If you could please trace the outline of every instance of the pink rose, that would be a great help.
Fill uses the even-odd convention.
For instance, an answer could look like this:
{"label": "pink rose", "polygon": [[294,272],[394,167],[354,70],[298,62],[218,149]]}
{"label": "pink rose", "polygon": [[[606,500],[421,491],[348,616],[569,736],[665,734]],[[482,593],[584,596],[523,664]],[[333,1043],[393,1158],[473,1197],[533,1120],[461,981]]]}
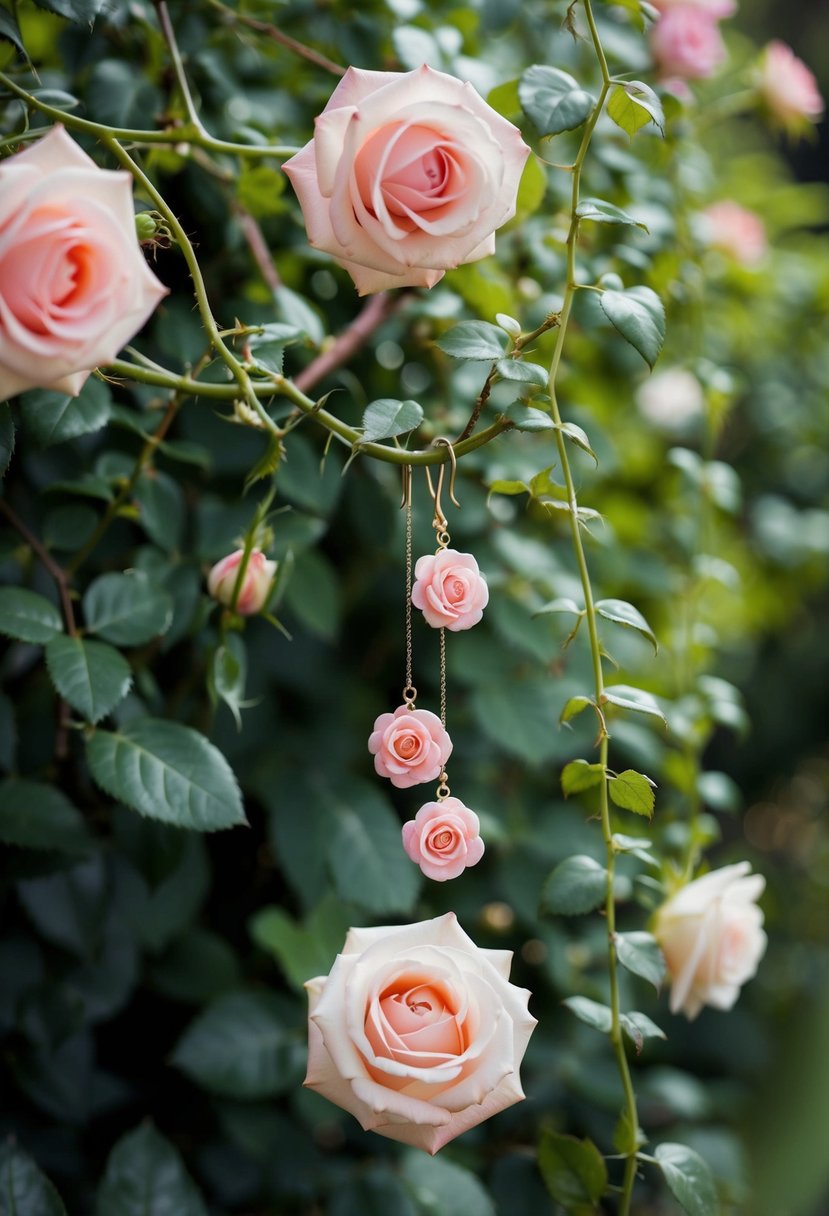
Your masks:
{"label": "pink rose", "polygon": [[405,74],[349,68],[316,122],[314,139],[284,165],[302,206],[310,245],[332,254],[353,278],[360,295],[406,285],[432,287],[446,270],[494,253],[494,231],[514,215],[519,181],[529,151],[517,129],[485,103],[469,84],[425,66]]}
{"label": "pink rose", "polygon": [[[250,554],[235,609],[240,615],[254,615],[261,611],[267,600],[278,563],[267,559],[261,550],[253,549]],[[210,595],[225,605],[230,606],[240,564],[245,550],[240,549],[216,562],[208,576],[208,588]]]}
{"label": "pink rose", "polygon": [[419,558],[415,566],[415,580],[411,597],[413,605],[422,611],[425,619],[431,627],[447,629],[454,632],[469,629],[480,621],[489,597],[488,588],[473,555],[446,548],[434,555],[426,555]]}
{"label": "pink rose", "polygon": [[673,5],[663,13],[652,28],[650,37],[651,47],[661,78],[698,79],[711,76],[725,57],[725,50],[715,17],[704,9],[688,3]]}
{"label": "pink rose", "polygon": [[101,170],[59,125],[53,128],[40,140],[0,163],[0,400],[35,386],[77,395],[92,369],[111,361],[143,325],[167,290],[148,268],[136,237],[131,178],[128,172]]}
{"label": "pink rose", "polygon": [[753,266],[762,261],[767,252],[768,245],[765,227],[760,217],[751,211],[730,200],[724,200],[708,206],[701,214],[703,225],[703,234],[708,244],[728,254],[736,261],[746,266]]}
{"label": "pink rose", "polygon": [[670,1003],[671,1012],[683,1011],[689,1019],[695,1018],[705,1004],[723,1010],[730,1009],[738,998],[740,986],[753,976],[766,947],[766,936],[762,928],[764,913],[755,905],[765,886],[762,875],[751,875],[749,862],[741,862],[711,872],[681,888],[657,912],[654,933],[663,951],[672,983]]}
{"label": "pink rose", "polygon": [[654,6],[662,13],[679,6],[694,8],[701,10],[709,16],[718,21],[733,16],[737,11],[738,6],[735,0],[654,0]]}
{"label": "pink rose", "polygon": [[814,75],[784,42],[775,40],[768,44],[761,58],[759,73],[759,91],[771,114],[790,130],[797,131],[809,122],[817,122],[823,114],[824,104]]}
{"label": "pink rose", "polygon": [[406,788],[436,779],[440,774],[452,750],[452,743],[439,718],[429,711],[411,708],[404,704],[391,713],[381,714],[376,720],[368,742],[369,752],[374,755],[375,770],[381,776],[387,777],[397,788]]}
{"label": "pink rose", "polygon": [[404,848],[410,859],[419,865],[425,876],[439,882],[458,877],[466,867],[476,864],[484,854],[484,844],[480,837],[478,816],[457,798],[450,796],[441,801],[427,803],[419,809],[414,820],[404,824],[402,830]]}
{"label": "pink rose", "polygon": [[536,1021],[526,1007],[530,993],[508,982],[511,952],[478,948],[459,925],[453,912],[435,919],[405,926],[351,929],[329,975],[310,980],[305,985],[309,995],[309,1063],[305,1084],[356,1117],[363,1127],[434,1154],[450,1140],[523,1098],[518,1069]]}

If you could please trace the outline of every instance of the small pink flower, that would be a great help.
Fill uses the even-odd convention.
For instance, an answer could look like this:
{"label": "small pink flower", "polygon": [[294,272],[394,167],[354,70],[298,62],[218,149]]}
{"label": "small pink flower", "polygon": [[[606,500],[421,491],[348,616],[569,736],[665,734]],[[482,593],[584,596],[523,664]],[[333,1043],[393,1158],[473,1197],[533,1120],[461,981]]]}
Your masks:
{"label": "small pink flower", "polygon": [[796,131],[811,122],[817,122],[823,114],[824,102],[817,86],[816,78],[806,64],[796,56],[790,47],[781,41],[775,40],[768,44],[761,58],[758,85],[760,93],[773,117],[790,130]]}
{"label": "small pink flower", "polygon": [[704,9],[689,3],[675,5],[666,10],[652,28],[650,39],[652,52],[656,61],[660,76],[664,78],[699,79],[711,76],[724,59],[726,52],[715,17]]}
{"label": "small pink flower", "polygon": [[480,621],[489,597],[488,588],[473,555],[446,548],[435,555],[427,555],[418,559],[415,568],[416,581],[412,591],[412,604],[422,611],[427,624],[435,628],[446,628],[453,632],[469,629]]}
{"label": "small pink flower", "polygon": [[[242,615],[254,615],[261,611],[266,601],[278,563],[267,559],[261,550],[253,549],[250,554],[235,610]],[[208,576],[208,588],[210,595],[225,605],[231,605],[238,569],[244,553],[244,549],[239,549],[214,565]]]}
{"label": "small pink flower", "polygon": [[442,801],[428,802],[420,808],[414,820],[404,824],[402,830],[404,849],[411,860],[419,865],[425,876],[438,882],[458,877],[466,867],[476,864],[484,854],[484,844],[479,834],[479,818],[456,797],[447,797]]}
{"label": "small pink flower", "polygon": [[387,777],[395,787],[404,788],[434,780],[439,776],[452,750],[452,743],[439,718],[429,711],[409,708],[405,703],[391,713],[381,714],[376,720],[368,742],[369,751],[374,757],[375,770],[381,776]]}
{"label": "small pink flower", "polygon": [[768,248],[765,226],[758,215],[730,200],[722,200],[711,205],[702,212],[703,234],[708,244],[728,254],[736,261],[746,266],[753,266],[763,260]]}

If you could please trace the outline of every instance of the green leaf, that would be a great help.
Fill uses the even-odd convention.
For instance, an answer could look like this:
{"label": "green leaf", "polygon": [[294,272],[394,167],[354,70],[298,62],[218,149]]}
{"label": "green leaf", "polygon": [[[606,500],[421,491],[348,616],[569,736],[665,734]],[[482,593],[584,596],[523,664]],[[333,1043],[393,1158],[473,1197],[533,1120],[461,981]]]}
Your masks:
{"label": "green leaf", "polygon": [[609,1034],[612,1026],[612,1013],[609,1007],[582,996],[573,996],[561,1002],[581,1021],[602,1033]]}
{"label": "green leaf", "polygon": [[140,523],[151,539],[167,553],[181,548],[183,535],[185,506],[183,493],[177,482],[167,474],[151,469],[140,477],[135,489],[135,497],[140,509]]}
{"label": "green leaf", "polygon": [[534,616],[550,614],[571,614],[580,617],[584,614],[584,610],[572,599],[568,597],[558,597],[533,612]]}
{"label": "green leaf", "polygon": [[640,129],[653,122],[664,136],[665,119],[662,104],[657,94],[647,85],[640,81],[628,81],[615,86],[611,92],[607,107],[608,116],[632,138]]}
{"label": "green leaf", "polygon": [[240,968],[233,949],[220,936],[195,927],[188,930],[174,941],[166,952],[150,967],[149,975],[152,986],[173,1000],[201,1005],[238,986],[241,982]]}
{"label": "green leaf", "polygon": [[609,781],[609,791],[611,799],[617,806],[648,818],[652,816],[655,802],[654,783],[646,776],[634,770],[625,770]]}
{"label": "green leaf", "polygon": [[538,1151],[538,1166],[552,1198],[569,1210],[593,1209],[603,1194],[607,1185],[607,1173],[604,1159],[595,1145],[588,1139],[583,1140],[544,1129],[540,1141]]}
{"label": "green leaf", "polygon": [[641,1052],[645,1038],[654,1038],[666,1039],[665,1032],[645,1014],[638,1012],[632,1012],[620,1015],[620,1023],[623,1030],[633,1042],[637,1055]]}
{"label": "green leaf", "polygon": [[96,1216],[207,1216],[207,1209],[177,1150],[151,1123],[145,1122],[117,1142],[108,1159],[105,1174],[97,1195]]}
{"label": "green leaf", "polygon": [[33,390],[20,395],[21,416],[27,428],[33,435],[38,444],[44,447],[66,441],[101,429],[109,422],[111,407],[111,395],[107,385],[91,375],[86,381],[77,397],[73,397],[47,390]]}
{"label": "green leaf", "polygon": [[651,934],[643,931],[616,934],[615,939],[616,952],[620,963],[629,971],[653,984],[657,991],[665,977],[666,965],[659,944]]}
{"label": "green leaf", "polygon": [[534,363],[510,358],[500,358],[495,365],[499,375],[505,380],[536,385],[543,388],[547,386],[549,373],[545,367]]}
{"label": "green leaf", "polygon": [[630,686],[622,684],[618,684],[607,687],[602,695],[602,704],[606,703],[621,708],[659,718],[667,726],[665,717],[654,697],[646,691]]}
{"label": "green leaf", "polygon": [[[141,127],[147,123],[148,117],[156,112],[158,93],[143,73],[135,72],[133,66],[124,60],[104,59],[95,65],[87,83],[85,100],[90,113],[95,113],[97,121],[116,127],[127,128]],[[67,0],[67,4],[82,3],[86,0]],[[89,6],[98,4],[100,0],[88,0]]]}
{"label": "green leaf", "polygon": [[129,664],[117,650],[107,644],[58,634],[48,642],[45,649],[46,662],[50,677],[59,694],[90,723],[95,724],[107,715],[127,695],[132,681],[132,674]]}
{"label": "green leaf", "polygon": [[678,1143],[662,1143],[655,1149],[654,1156],[662,1169],[667,1185],[684,1210],[691,1216],[718,1216],[720,1209],[719,1199],[713,1177],[705,1161],[692,1149]]}
{"label": "green leaf", "polygon": [[341,948],[353,918],[353,912],[332,893],[327,895],[308,917],[304,924],[298,923],[279,906],[264,907],[253,916],[248,926],[252,938],[258,945],[276,958],[292,985],[300,992],[308,979],[329,973],[337,953]]}
{"label": "green leaf", "polygon": [[261,332],[247,335],[245,339],[246,352],[259,367],[270,374],[281,375],[283,371],[284,353],[286,347],[300,341],[304,332],[295,325],[278,322],[264,325]]}
{"label": "green leaf", "polygon": [[[458,1164],[408,1149],[403,1160],[403,1178],[411,1189],[421,1211],[444,1216],[497,1216],[493,1200],[475,1174]],[[391,1210],[387,1208],[388,1216],[392,1216]]]}
{"label": "green leaf", "polygon": [[522,402],[515,402],[506,409],[505,415],[517,430],[528,432],[548,431],[556,429],[556,425],[550,415],[539,409],[527,406]]}
{"label": "green leaf", "polygon": [[573,77],[559,69],[544,65],[533,65],[522,74],[519,84],[519,96],[522,107],[541,135],[546,136],[577,128],[588,118],[596,103],[595,98],[583,89]]}
{"label": "green leaf", "polygon": [[196,1017],[186,1030],[172,1053],[172,1063],[208,1092],[224,1097],[248,1100],[265,1099],[286,1091],[296,1083],[301,1054],[297,1037],[285,1026],[281,1005],[269,993],[240,991],[221,996]]}
{"label": "green leaf", "polygon": [[103,574],[91,583],[83,598],[83,612],[88,631],[99,635],[115,645],[134,646],[143,644],[165,633],[172,621],[173,601],[167,592],[141,572]]}
{"label": "green leaf", "polygon": [[285,448],[280,435],[273,432],[267,432],[265,450],[250,468],[245,477],[243,491],[245,495],[256,482],[272,477],[279,467],[285,455]]}
{"label": "green leaf", "polygon": [[360,442],[373,442],[381,439],[394,437],[415,430],[423,421],[423,409],[417,402],[412,400],[399,401],[394,399],[380,399],[369,404],[363,415],[361,424],[363,431]]}
{"label": "green leaf", "polygon": [[[532,152],[527,160],[520,181],[516,201],[516,215],[510,223],[518,225],[524,222],[526,218],[536,212],[541,206],[547,190],[547,177],[544,165]],[[521,113],[518,107],[516,114]]]}
{"label": "green leaf", "polygon": [[246,822],[237,781],[222,753],[202,735],[188,727],[167,720],[144,718],[129,723],[118,732],[97,731],[87,743],[87,758],[93,778],[102,789],[144,815],[180,826],[202,831],[218,830]]}
{"label": "green leaf", "polygon": [[568,763],[564,768],[561,775],[561,783],[563,792],[566,798],[573,793],[582,792],[602,782],[605,770],[600,763],[591,763],[583,759],[577,759]]}
{"label": "green leaf", "polygon": [[615,224],[638,227],[647,232],[647,226],[634,218],[622,209],[613,204],[598,198],[584,198],[578,205],[576,213],[581,220],[586,220],[598,223]]}
{"label": "green leaf", "polygon": [[36,644],[43,644],[62,632],[62,623],[60,613],[46,598],[27,589],[6,587],[0,589],[0,632],[14,639]]}
{"label": "green leaf", "polygon": [[656,654],[658,650],[658,644],[653,631],[644,617],[634,606],[625,601],[617,599],[605,599],[597,602],[595,606],[599,615],[608,620],[638,632],[648,639],[652,645]]}
{"label": "green leaf", "polygon": [[542,909],[553,914],[569,915],[580,915],[590,912],[604,902],[607,890],[607,871],[592,858],[585,855],[576,855],[565,860],[554,869],[543,889],[541,900]]}
{"label": "green leaf", "polygon": [[440,338],[435,344],[445,353],[455,358],[465,360],[477,360],[495,362],[504,356],[508,341],[507,335],[499,327],[483,321],[465,321],[455,326]]}
{"label": "green leaf", "polygon": [[325,639],[332,639],[336,634],[339,624],[341,608],[340,601],[340,584],[337,573],[327,558],[317,549],[310,549],[297,556],[290,580],[285,589],[285,603],[309,631]]}
{"label": "green leaf", "polygon": [[582,695],[577,695],[570,698],[566,703],[560,715],[560,723],[565,723],[577,716],[590,706],[595,707],[595,702],[592,698]]}
{"label": "green leaf", "polygon": [[225,645],[218,646],[213,656],[210,672],[210,688],[216,699],[221,699],[229,708],[237,725],[237,729],[241,729],[241,710],[244,701],[247,673],[247,657],[244,643],[238,635],[228,635]]}
{"label": "green leaf", "polygon": [[342,899],[353,902],[376,913],[411,912],[420,886],[420,872],[402,851],[399,821],[382,792],[358,781],[327,790],[327,800],[333,813],[328,852],[329,864],[337,891]]}
{"label": "green leaf", "polygon": [[[14,451],[15,441],[15,430],[10,408],[7,403],[1,403],[0,408],[0,477],[4,476],[9,466]],[[0,19],[4,11],[0,10]],[[2,27],[2,20],[0,20],[0,31]]]}
{"label": "green leaf", "polygon": [[589,439],[585,431],[575,423],[569,422],[561,424],[558,428],[563,437],[576,446],[591,456],[591,457],[598,466],[598,458],[590,443]]}
{"label": "green leaf", "polygon": [[604,290],[599,297],[601,308],[616,329],[638,352],[652,369],[662,348],[666,325],[664,307],[659,297],[653,290],[645,286],[637,286],[621,290]]}
{"label": "green leaf", "polygon": [[516,480],[500,479],[490,483],[489,488],[490,494],[499,494],[507,496],[513,496],[530,492],[530,487],[522,481]]}
{"label": "green leaf", "polygon": [[66,1216],[66,1210],[57,1191],[47,1177],[41,1172],[33,1159],[10,1138],[0,1145],[0,1216]]}
{"label": "green leaf", "polygon": [[27,848],[71,852],[85,851],[90,845],[91,840],[82,815],[56,787],[20,778],[11,778],[0,783],[0,839],[3,843]]}

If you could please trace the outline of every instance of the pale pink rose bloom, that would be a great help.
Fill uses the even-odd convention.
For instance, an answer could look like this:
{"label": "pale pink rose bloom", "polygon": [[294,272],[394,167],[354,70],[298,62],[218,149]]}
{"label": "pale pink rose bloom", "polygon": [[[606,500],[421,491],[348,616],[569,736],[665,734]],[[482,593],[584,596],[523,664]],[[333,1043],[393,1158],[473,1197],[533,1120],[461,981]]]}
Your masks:
{"label": "pale pink rose bloom", "polygon": [[641,384],[636,391],[636,401],[640,411],[653,424],[667,431],[681,431],[703,417],[705,398],[701,383],[693,373],[681,367],[671,367],[655,373]]}
{"label": "pale pink rose bloom", "polygon": [[781,41],[776,40],[767,44],[760,61],[758,88],[770,112],[786,127],[795,130],[810,122],[817,122],[823,114],[824,104],[815,76],[802,60],[797,57],[789,46]]}
{"label": "pale pink rose bloom", "polygon": [[515,214],[518,185],[529,150],[516,127],[488,106],[470,84],[425,66],[405,74],[349,68],[316,121],[314,139],[284,165],[302,206],[310,245],[334,256],[353,278],[360,295],[408,285],[432,287],[446,270],[494,253],[494,231]]}
{"label": "pale pink rose bloom", "polygon": [[738,5],[736,0],[654,0],[654,6],[662,13],[679,6],[699,9],[717,21],[732,17],[737,11]]}
{"label": "pale pink rose bloom", "polygon": [[671,980],[670,1008],[673,1013],[680,1011],[693,1020],[705,1004],[725,1011],[734,1005],[742,985],[754,975],[766,947],[766,936],[762,928],[763,914],[756,902],[764,889],[765,881],[762,875],[751,875],[749,862],[741,862],[711,872],[681,888],[657,911],[654,933],[663,951]]}
{"label": "pale pink rose bloom", "polygon": [[[267,559],[261,550],[253,549],[250,554],[235,609],[240,615],[254,615],[261,611],[266,602],[277,567],[277,563]],[[213,566],[208,576],[208,589],[211,596],[227,606],[231,604],[239,567],[245,551],[240,549],[222,559]]]}
{"label": "pale pink rose bloom", "polygon": [[458,877],[466,867],[476,864],[484,854],[484,844],[480,837],[480,826],[478,816],[457,798],[449,796],[441,801],[429,802],[419,809],[414,820],[403,824],[402,833],[404,849],[411,860],[418,864],[425,876],[438,882]]}
{"label": "pale pink rose bloom", "polygon": [[384,713],[377,718],[368,742],[369,751],[374,757],[375,770],[381,776],[388,777],[392,784],[399,788],[406,788],[433,780],[439,776],[452,750],[452,743],[439,717],[429,711],[411,708],[404,704],[391,713]]}
{"label": "pale pink rose bloom", "polygon": [[167,290],[148,268],[136,236],[131,177],[128,172],[101,170],[58,124],[36,142],[0,163],[0,400],[35,386],[76,396],[93,368],[111,361],[143,325]]}
{"label": "pale pink rose bloom", "polygon": [[414,606],[422,611],[426,622],[434,628],[445,628],[454,632],[469,629],[480,621],[489,597],[489,590],[473,555],[446,548],[434,555],[426,555],[419,558],[415,566],[415,579],[411,599]]}
{"label": "pale pink rose bloom", "polygon": [[666,78],[699,79],[711,76],[724,59],[726,53],[716,19],[702,8],[685,3],[668,8],[652,27],[650,37],[651,48],[660,76]]}
{"label": "pale pink rose bloom", "polygon": [[755,266],[764,259],[768,249],[768,244],[765,226],[758,215],[730,200],[723,200],[707,206],[701,214],[703,235],[708,244],[728,254],[736,261],[748,267]]}
{"label": "pale pink rose bloom", "polygon": [[434,1154],[450,1140],[524,1098],[518,1068],[536,1021],[528,1012],[529,992],[508,982],[512,952],[478,948],[459,925],[453,912],[438,918],[410,925],[351,930],[329,974],[309,981],[309,1062],[305,1084],[355,1116],[363,1127]]}

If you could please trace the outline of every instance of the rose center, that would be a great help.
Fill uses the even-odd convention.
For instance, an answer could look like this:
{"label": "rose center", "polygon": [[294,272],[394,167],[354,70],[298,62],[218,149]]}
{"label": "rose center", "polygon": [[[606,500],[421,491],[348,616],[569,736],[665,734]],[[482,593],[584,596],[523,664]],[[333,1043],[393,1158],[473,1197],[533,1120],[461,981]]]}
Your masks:
{"label": "rose center", "polygon": [[418,749],[418,745],[416,739],[411,735],[406,735],[398,741],[397,750],[402,759],[411,759],[416,753]]}
{"label": "rose center", "polygon": [[454,840],[454,834],[449,828],[444,828],[432,836],[432,843],[433,847],[439,850],[444,850],[450,847]]}
{"label": "rose center", "polygon": [[448,588],[451,601],[456,602],[462,599],[464,594],[465,588],[464,584],[461,579],[457,578],[452,579]]}

